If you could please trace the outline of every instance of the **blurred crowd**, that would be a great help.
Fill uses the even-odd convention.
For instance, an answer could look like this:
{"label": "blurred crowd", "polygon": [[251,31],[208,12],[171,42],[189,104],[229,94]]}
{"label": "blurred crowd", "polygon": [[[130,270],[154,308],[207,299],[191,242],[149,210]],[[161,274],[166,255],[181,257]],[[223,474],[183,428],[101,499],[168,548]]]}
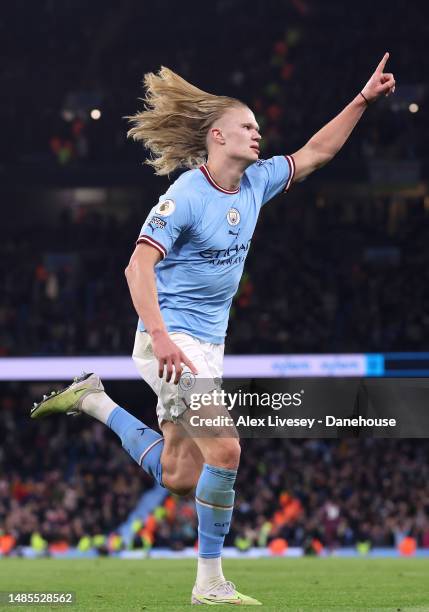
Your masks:
{"label": "blurred crowd", "polygon": [[[236,488],[235,511],[231,531],[225,542],[245,552],[250,546],[284,545],[304,547],[309,553],[341,546],[396,546],[406,537],[412,537],[420,547],[429,547],[429,446],[427,440],[346,439],[340,440],[254,440],[242,440],[242,458]],[[29,395],[36,391],[19,384],[3,390],[1,403],[0,494],[0,548],[4,553],[7,542],[12,545],[9,551],[32,545],[39,552],[65,550],[72,545],[86,551],[93,544],[102,552],[121,549],[125,544],[119,539],[118,528],[134,508],[141,494],[152,486],[151,481],[123,450],[117,437],[101,424],[84,418],[56,418],[34,422],[28,418]],[[137,516],[133,524],[134,538],[130,544],[134,548],[169,547],[176,550],[195,545],[197,538],[197,523],[193,499],[168,497],[162,507],[156,508],[143,522]]]}
{"label": "blurred crowd", "polygon": [[369,542],[371,546],[397,546],[404,537],[411,536],[422,546],[429,547],[429,492],[426,481],[428,470],[429,447],[426,439],[420,441],[373,439],[362,440],[349,439],[345,440],[250,440],[243,443],[242,461],[237,484],[238,492],[232,537],[245,536],[256,546],[264,526],[269,521],[268,541],[274,538],[283,538],[291,545],[307,547],[314,539],[325,547],[352,546],[360,542]]}
{"label": "blurred crowd", "polygon": [[15,235],[5,239],[0,248],[2,255],[0,264],[2,297],[0,308],[0,355],[20,354],[47,355],[51,354],[130,353],[136,326],[136,316],[129,297],[124,272],[143,220],[130,217],[124,222],[97,213],[91,214],[83,219],[73,220],[65,210],[53,227],[44,221],[38,226],[33,225],[17,231]]}
{"label": "blurred crowd", "polygon": [[[429,202],[423,197],[331,197],[313,196],[300,198],[291,193],[264,207],[251,246],[242,281],[231,312],[226,348],[229,353],[301,353],[414,351],[426,346],[429,338],[429,293],[427,237],[429,222]],[[15,235],[5,235],[0,245],[0,355],[131,354],[137,318],[130,299],[124,272],[145,215],[131,214],[121,220],[99,211],[75,216],[65,209],[60,217],[15,229]]]}
{"label": "blurred crowd", "polygon": [[263,210],[254,238],[245,274],[235,302],[226,346],[231,353],[300,353],[404,351],[422,350],[429,338],[429,321],[427,310],[429,303],[426,237],[429,221],[428,198],[374,197],[354,198],[350,196],[324,198],[316,195],[310,202],[308,197],[290,207],[287,200],[274,202]]}
{"label": "blurred crowd", "polygon": [[[128,0],[113,8],[97,0],[89,4],[82,0],[44,1],[24,6],[22,0],[9,5],[0,17],[0,33],[3,45],[1,114],[4,119],[0,144],[0,173],[13,165],[25,184],[28,168],[53,170],[70,165],[82,179],[96,166],[138,168],[145,151],[126,140],[127,123],[123,118],[137,110],[143,74],[165,64],[204,89],[241,98],[255,110],[263,135],[263,156],[294,152],[358,92],[387,48],[391,54],[389,65],[397,79],[397,94],[372,106],[333,165],[348,161],[367,182],[367,160],[408,160],[413,166],[417,185],[419,160],[428,158],[428,97],[422,75],[427,73],[426,24],[417,5],[399,1],[375,3],[366,0],[351,12],[340,0],[324,3],[308,0],[254,2],[250,11],[244,1],[217,0],[208,4],[183,7],[176,3],[146,3]],[[429,203],[424,197],[352,196],[346,196],[309,193],[301,201],[290,196],[265,208],[255,235],[241,286],[232,310],[227,345],[230,353],[332,352],[419,350],[428,343],[428,271],[425,243]],[[118,218],[101,210],[91,212],[73,207],[58,214],[59,202],[33,222],[23,216],[4,233],[0,248],[0,355],[129,354],[132,348],[136,321],[123,274],[139,230],[149,208],[166,186],[149,171],[142,173],[145,211]],[[3,192],[8,214],[20,199]],[[401,184],[403,166],[389,170]],[[420,106],[417,113],[408,112],[411,101]],[[222,42],[219,46],[219,22],[222,26]]]}
{"label": "blurred crowd", "polygon": [[[428,441],[357,440],[242,440],[241,462],[237,480],[235,509],[231,528],[225,543],[243,552],[252,547],[269,547],[274,555],[280,553],[290,547],[302,547],[306,554],[319,554],[340,547],[356,547],[362,554],[374,547],[399,547],[404,541],[411,540],[419,547],[429,548],[429,490],[427,485],[429,450]],[[136,526],[135,547],[170,547],[175,550],[195,545],[197,534],[197,518],[193,500],[169,498],[162,508],[157,508],[149,519]]]}
{"label": "blurred crowd", "polygon": [[77,545],[83,537],[94,537],[114,532],[134,508],[144,490],[152,486],[151,481],[137,465],[133,463],[123,451],[115,436],[102,424],[78,418],[52,419],[36,423],[29,419],[29,408],[31,399],[28,392],[23,389],[8,390],[3,388],[1,401],[0,492],[0,536],[10,535],[14,538],[16,547],[25,546],[68,545]]}
{"label": "blurred crowd", "polygon": [[[261,1],[253,3],[251,11],[244,0],[217,0],[208,4],[188,4],[185,8],[172,2],[150,4],[133,0],[110,6],[97,0],[89,4],[81,0],[68,0],[60,3],[44,0],[29,6],[21,0],[8,6],[0,17],[0,33],[3,51],[1,114],[4,119],[0,151],[0,161],[5,163],[34,164],[84,165],[89,162],[135,162],[142,158],[142,150],[125,139],[127,124],[123,118],[137,110],[143,74],[166,65],[206,90],[238,97],[250,105],[257,113],[265,139],[265,153],[293,152],[358,93],[387,49],[391,54],[388,68],[394,72],[398,83],[396,100],[371,108],[342,156],[361,164],[362,156],[412,160],[428,156],[427,134],[429,117],[423,78],[429,67],[425,50],[426,24],[417,3],[381,1],[376,6],[369,0],[361,1],[358,9],[349,10],[342,0],[331,0],[328,5],[315,0]],[[414,115],[407,111],[410,102],[419,103],[420,111]],[[91,110],[98,109],[102,115],[91,118]]]}

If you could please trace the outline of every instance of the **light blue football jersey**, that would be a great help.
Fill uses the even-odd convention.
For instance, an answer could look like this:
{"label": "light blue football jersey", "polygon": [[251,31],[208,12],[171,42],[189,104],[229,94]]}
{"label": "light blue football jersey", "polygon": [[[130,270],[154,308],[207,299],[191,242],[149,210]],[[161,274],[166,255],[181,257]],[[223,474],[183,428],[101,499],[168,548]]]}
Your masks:
{"label": "light blue football jersey", "polygon": [[[294,173],[294,162],[292,156],[276,156],[266,160],[259,160],[247,168],[241,180],[239,189],[232,191],[225,190],[216,183],[205,165],[182,174],[160,198],[158,204],[152,208],[141,230],[137,243],[147,243],[158,249],[163,259],[156,265],[155,270],[160,309],[168,330],[184,332],[204,341],[217,344],[224,342],[232,299],[237,291],[261,207],[276,195],[290,187]],[[145,330],[144,323],[139,319],[139,330]]]}

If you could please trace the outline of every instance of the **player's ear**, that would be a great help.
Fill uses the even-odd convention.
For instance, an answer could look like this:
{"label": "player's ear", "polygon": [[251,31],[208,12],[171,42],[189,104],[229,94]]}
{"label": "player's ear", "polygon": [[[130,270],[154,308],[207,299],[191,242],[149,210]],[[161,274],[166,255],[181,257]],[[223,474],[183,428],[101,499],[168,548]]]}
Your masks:
{"label": "player's ear", "polygon": [[212,140],[218,143],[219,144],[225,144],[225,139],[220,128],[214,127],[210,129],[210,133]]}

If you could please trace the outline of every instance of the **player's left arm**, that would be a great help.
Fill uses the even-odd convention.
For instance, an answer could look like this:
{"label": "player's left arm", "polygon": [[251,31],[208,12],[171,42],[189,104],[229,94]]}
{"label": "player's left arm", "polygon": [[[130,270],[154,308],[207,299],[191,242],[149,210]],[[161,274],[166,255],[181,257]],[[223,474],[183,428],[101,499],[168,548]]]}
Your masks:
{"label": "player's left arm", "polygon": [[295,165],[295,171],[293,182],[301,180],[317,169],[329,162],[343,146],[368,106],[383,95],[388,96],[395,91],[395,80],[393,74],[383,72],[390,53],[386,52],[375,71],[359,94],[335,117],[312,137],[304,146],[292,155]]}

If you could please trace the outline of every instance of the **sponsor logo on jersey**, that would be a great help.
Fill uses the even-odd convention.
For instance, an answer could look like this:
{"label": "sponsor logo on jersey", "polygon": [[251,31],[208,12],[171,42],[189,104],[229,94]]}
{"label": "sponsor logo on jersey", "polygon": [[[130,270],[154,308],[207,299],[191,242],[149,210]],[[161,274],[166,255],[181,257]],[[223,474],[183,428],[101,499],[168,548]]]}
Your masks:
{"label": "sponsor logo on jersey", "polygon": [[240,222],[240,215],[239,211],[235,208],[230,208],[227,214],[227,219],[228,223],[232,226],[237,226]]}
{"label": "sponsor logo on jersey", "polygon": [[170,199],[167,199],[157,205],[155,209],[155,212],[159,215],[166,217],[170,215],[174,212],[176,206],[174,201]]}
{"label": "sponsor logo on jersey", "polygon": [[149,222],[147,227],[151,227],[152,233],[157,229],[164,229],[168,223],[159,217],[153,216]]}
{"label": "sponsor logo on jersey", "polygon": [[213,259],[228,258],[234,256],[240,255],[245,253],[249,250],[251,239],[250,239],[245,243],[235,245],[226,249],[208,249],[198,252],[200,256],[205,259]]}
{"label": "sponsor logo on jersey", "polygon": [[209,249],[199,252],[200,257],[208,261],[211,265],[218,266],[227,266],[239,264],[245,261],[251,242],[250,238],[247,243],[237,244],[226,249]]}

